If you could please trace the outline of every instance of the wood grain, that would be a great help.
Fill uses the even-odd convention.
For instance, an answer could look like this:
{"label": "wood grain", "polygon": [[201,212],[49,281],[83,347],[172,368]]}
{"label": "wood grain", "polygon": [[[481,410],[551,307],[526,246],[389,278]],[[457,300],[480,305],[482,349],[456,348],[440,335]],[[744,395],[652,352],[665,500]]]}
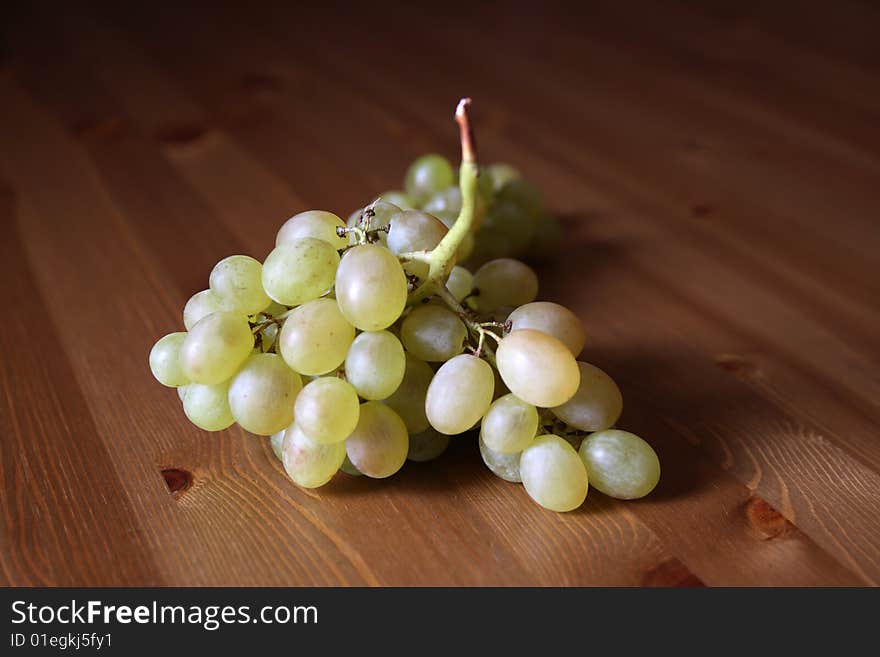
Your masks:
{"label": "wood grain", "polygon": [[[282,7],[157,11],[100,3],[83,12],[32,5],[16,13],[0,86],[0,217],[5,230],[0,267],[16,311],[0,330],[3,358],[1,583],[5,584],[290,585],[860,585],[880,583],[880,299],[877,177],[880,169],[878,66],[859,21],[875,17],[875,9],[847,3],[832,19],[852,40],[823,34],[809,11],[786,23],[774,9],[676,2],[662,8],[636,1],[575,7],[557,3],[502,14],[479,6],[468,24],[446,7],[415,32],[408,27],[425,19],[414,6],[333,18],[322,9]],[[341,478],[315,492],[292,486],[262,440],[235,429],[208,436],[187,424],[174,393],[154,383],[145,362],[151,343],[180,325],[180,309],[190,294],[205,287],[211,265],[230,252],[264,256],[285,217],[313,206],[344,214],[399,182],[407,162],[426,150],[456,155],[450,109],[463,93],[474,95],[479,144],[486,159],[513,161],[540,185],[569,230],[564,258],[541,264],[542,297],[564,302],[585,319],[590,338],[585,356],[618,378],[627,400],[623,423],[655,444],[664,467],[662,483],[648,499],[625,504],[594,493],[575,514],[548,514],[482,467],[473,442],[462,438],[435,464],[411,464],[388,481]]]}

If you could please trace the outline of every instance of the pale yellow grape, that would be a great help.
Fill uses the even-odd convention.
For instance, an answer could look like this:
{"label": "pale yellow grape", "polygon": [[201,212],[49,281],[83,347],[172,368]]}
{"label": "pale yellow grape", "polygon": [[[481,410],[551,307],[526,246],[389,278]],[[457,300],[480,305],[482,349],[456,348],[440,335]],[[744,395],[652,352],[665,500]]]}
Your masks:
{"label": "pale yellow grape", "polygon": [[192,382],[206,384],[220,383],[231,378],[251,353],[254,345],[254,338],[247,320],[243,315],[223,311],[210,314],[198,321],[187,334],[180,351],[180,362],[185,376]]}
{"label": "pale yellow grape", "polygon": [[463,351],[464,342],[467,336],[467,328],[458,316],[446,308],[435,305],[425,305],[415,308],[404,320],[401,327],[401,340],[405,348],[414,355],[428,362],[439,362],[446,361]]}
{"label": "pale yellow grape", "polygon": [[270,303],[270,299],[264,290],[262,284],[262,266],[260,262],[248,256],[236,255],[225,258],[216,264],[211,273],[209,281],[210,287],[221,309],[245,315],[251,315],[260,311]]}
{"label": "pale yellow grape", "polygon": [[409,446],[409,438],[405,424],[399,415],[383,403],[372,401],[361,405],[359,418],[356,428],[345,441],[345,449],[351,462],[358,471],[367,476],[374,478],[385,478],[397,472],[403,465],[407,457]]}
{"label": "pale yellow grape", "polygon": [[363,332],[356,337],[349,348],[345,362],[345,377],[352,384],[360,396],[368,400],[379,400],[387,398],[397,390],[403,380],[406,367],[406,360],[403,347],[399,339],[387,330],[376,332]]}
{"label": "pale yellow grape", "polygon": [[196,293],[188,300],[184,308],[183,315],[184,327],[189,330],[202,318],[214,312],[221,310],[219,303],[212,291],[208,289]]}
{"label": "pale yellow grape", "polygon": [[229,390],[229,403],[234,419],[246,430],[257,435],[271,435],[290,425],[294,419],[294,403],[303,386],[299,375],[288,367],[282,358],[276,354],[264,353],[250,357],[232,379]]}
{"label": "pale yellow grape", "polygon": [[454,435],[468,430],[483,417],[492,402],[494,387],[494,377],[492,368],[485,360],[469,354],[461,354],[449,360],[438,370],[430,384],[426,395],[425,406],[426,415],[432,427],[443,434]]}
{"label": "pale yellow grape", "polygon": [[343,464],[346,455],[345,442],[327,444],[318,443],[310,438],[295,423],[287,429],[282,445],[282,463],[288,476],[298,485],[305,488],[314,488],[319,487],[329,482]]}
{"label": "pale yellow grape", "polygon": [[333,443],[345,440],[354,429],[357,424],[359,416],[360,404],[356,390],[350,383],[336,377],[324,377],[313,380],[305,386],[297,398],[294,411],[297,425],[313,440],[320,443]]}
{"label": "pale yellow grape", "polygon": [[490,311],[503,306],[520,306],[531,302],[536,298],[538,290],[538,278],[532,269],[520,261],[509,258],[499,258],[486,263],[475,272],[473,284],[478,293],[474,299],[478,309],[483,312]]}
{"label": "pale yellow grape", "polygon": [[586,341],[586,332],[582,322],[574,313],[564,306],[551,302],[531,302],[516,308],[508,317],[511,323],[511,331],[523,329],[535,329],[551,335],[560,340],[569,350],[576,357],[582,350]]}
{"label": "pale yellow grape", "polygon": [[302,237],[284,243],[276,247],[268,256],[263,264],[262,277],[262,284],[265,290],[274,301],[289,306],[299,305],[319,297],[332,287],[340,258],[335,248],[326,241],[312,237]]}
{"label": "pale yellow grape", "polygon": [[364,331],[378,331],[386,328],[396,321],[405,307],[408,293],[406,275],[396,256],[384,246],[366,244],[351,248],[343,257],[337,270],[335,291],[337,302],[342,313],[351,324]]}
{"label": "pale yellow grape", "polygon": [[448,290],[456,300],[460,302],[472,292],[473,288],[473,275],[470,271],[463,267],[456,265],[453,268],[446,282],[446,286]]}
{"label": "pale yellow grape", "polygon": [[545,333],[531,329],[523,329],[509,334],[502,339],[496,351],[496,364],[501,377],[511,392],[524,401],[539,407],[556,407],[568,401],[578,389],[580,378],[578,364],[566,346],[556,338]]}
{"label": "pale yellow grape", "polygon": [[643,497],[652,491],[659,481],[661,472],[660,463],[655,451],[648,443],[638,436],[629,432],[617,430],[607,430],[589,435],[582,443],[579,453],[588,473],[590,484],[602,493],[618,499],[635,499]]}
{"label": "pale yellow grape", "polygon": [[380,195],[381,200],[397,206],[403,210],[412,209],[416,207],[416,203],[405,192],[398,190],[389,190]]}
{"label": "pale yellow grape", "polygon": [[[368,207],[372,208],[373,216],[370,217],[368,230],[377,230],[390,224],[391,218],[402,212],[402,209],[393,203],[387,202],[384,200],[377,201],[357,210],[350,215],[346,223],[348,227],[360,226],[362,213],[365,213]],[[387,232],[381,230],[378,235],[381,241],[387,239]]]}
{"label": "pale yellow grape", "polygon": [[462,197],[460,188],[456,186],[452,186],[434,194],[422,207],[423,211],[439,217],[442,214],[450,216],[454,219],[459,215],[462,207]]}
{"label": "pale yellow grape", "polygon": [[[390,221],[390,230],[387,236],[387,244],[390,251],[395,254],[420,251],[429,251],[435,248],[448,232],[446,226],[437,218],[427,213],[414,210],[408,210],[393,216]],[[405,271],[422,279],[428,276],[429,264],[418,261],[412,261],[404,264]]]}
{"label": "pale yellow grape", "polygon": [[491,164],[484,168],[481,173],[489,179],[492,183],[493,188],[496,193],[500,191],[509,181],[522,177],[519,171],[511,165],[502,163]]}
{"label": "pale yellow grape", "polygon": [[536,407],[518,398],[512,394],[508,394],[494,401],[485,415],[481,424],[481,436],[486,445],[494,451],[502,453],[515,453],[520,452],[532,443],[538,430],[539,418]]}
{"label": "pale yellow grape", "polygon": [[175,387],[186,385],[189,381],[181,366],[180,352],[186,337],[187,332],[176,332],[165,336],[155,343],[151,350],[149,357],[150,368],[155,378],[164,385],[170,387]]}
{"label": "pale yellow grape", "polygon": [[[372,204],[374,215],[369,221],[368,229],[372,231],[372,236],[379,245],[387,246],[387,231],[378,229],[388,225],[391,217],[401,212],[401,208],[393,204],[379,201],[374,204]],[[359,208],[348,217],[346,224],[349,228],[357,226],[363,229],[368,227],[361,220],[366,208]],[[360,237],[352,231],[348,237],[348,245],[355,245],[359,243]]]}
{"label": "pale yellow grape", "polygon": [[291,242],[304,237],[316,238],[327,242],[336,250],[344,249],[348,243],[348,239],[344,236],[339,236],[336,228],[344,228],[345,224],[340,217],[330,212],[318,210],[310,210],[295,215],[286,221],[279,230],[276,237],[276,246]]}
{"label": "pale yellow grape", "polygon": [[345,359],[346,353],[354,338],[355,330],[343,315],[334,299],[323,298],[310,301],[292,310],[285,321],[278,339],[278,343],[282,357],[293,370],[303,375],[317,375],[324,374],[339,367]]}
{"label": "pale yellow grape", "polygon": [[423,203],[432,195],[453,185],[455,178],[455,173],[449,161],[443,156],[436,154],[429,154],[420,157],[413,162],[408,169],[405,176],[405,189],[408,196],[416,203]]}
{"label": "pale yellow grape", "polygon": [[279,461],[283,459],[282,450],[283,442],[287,427],[277,432],[270,437],[270,446],[274,454]]}
{"label": "pale yellow grape", "polygon": [[558,512],[570,511],[579,507],[585,500],[588,490],[588,478],[587,471],[577,451],[566,441],[556,435],[548,434],[536,438],[533,444],[521,453],[519,469],[523,484],[530,497],[543,507]]}
{"label": "pale yellow grape", "polygon": [[178,395],[180,401],[183,402],[185,398],[186,395],[187,385],[183,385],[176,388]]}
{"label": "pale yellow grape", "polygon": [[432,428],[428,428],[426,431],[416,434],[409,435],[409,447],[407,459],[416,462],[424,462],[432,460],[440,456],[447,448],[450,442],[450,436],[438,432]]}
{"label": "pale yellow grape", "polygon": [[409,433],[419,433],[427,429],[429,425],[425,409],[425,401],[428,388],[434,375],[433,371],[427,363],[409,353],[405,353],[405,372],[402,382],[394,393],[383,402],[397,412],[404,421]]}
{"label": "pale yellow grape", "polygon": [[195,383],[189,384],[183,402],[184,411],[189,420],[197,426],[207,431],[219,431],[227,428],[235,422],[228,400],[229,381],[208,385]]}
{"label": "pale yellow grape", "polygon": [[609,428],[615,424],[622,413],[623,403],[622,395],[617,385],[607,373],[595,366],[584,362],[578,362],[580,381],[578,388],[573,397],[563,404],[552,409],[553,414],[570,426],[585,431],[598,431]]}
{"label": "pale yellow grape", "polygon": [[481,436],[479,439],[479,448],[482,459],[491,472],[500,478],[513,483],[520,483],[522,480],[520,475],[519,464],[521,453],[507,454],[496,452],[487,446]]}

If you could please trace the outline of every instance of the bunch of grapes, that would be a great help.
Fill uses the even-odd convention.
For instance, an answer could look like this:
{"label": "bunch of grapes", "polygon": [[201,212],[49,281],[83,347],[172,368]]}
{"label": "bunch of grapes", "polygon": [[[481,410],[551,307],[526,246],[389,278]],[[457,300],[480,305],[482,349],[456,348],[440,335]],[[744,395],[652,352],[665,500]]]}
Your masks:
{"label": "bunch of grapes", "polygon": [[[407,460],[426,461],[439,457],[451,442],[479,428],[479,450],[488,469],[506,481],[521,482],[535,502],[554,511],[569,511],[583,504],[589,484],[605,494],[626,500],[649,494],[660,478],[660,465],[654,450],[637,435],[613,428],[622,411],[622,396],[615,382],[601,369],[576,359],[587,341],[584,327],[573,313],[559,304],[537,300],[538,281],[534,271],[521,261],[505,257],[488,260],[473,272],[455,263],[478,221],[481,195],[464,100],[456,115],[462,127],[463,156],[459,210],[450,227],[441,218],[421,210],[403,209],[382,198],[366,206],[347,222],[331,212],[313,210],[295,215],[279,229],[275,248],[262,263],[244,254],[221,259],[209,276],[209,288],[191,296],[182,313],[186,330],[161,337],[150,353],[151,371],[162,384],[177,388],[187,418],[206,431],[220,431],[237,422],[246,431],[269,438],[289,477],[302,488],[326,485],[340,470],[348,475],[384,478],[396,473]],[[406,190],[422,200],[449,193],[450,174],[444,166],[426,165],[423,157],[411,167]]]}

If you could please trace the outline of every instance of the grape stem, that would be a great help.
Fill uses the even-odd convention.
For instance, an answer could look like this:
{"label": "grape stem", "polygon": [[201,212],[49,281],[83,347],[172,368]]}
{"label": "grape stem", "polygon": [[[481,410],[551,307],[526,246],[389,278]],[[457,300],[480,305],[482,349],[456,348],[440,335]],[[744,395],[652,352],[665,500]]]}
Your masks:
{"label": "grape stem", "polygon": [[459,101],[455,115],[459,127],[462,157],[459,179],[462,202],[461,210],[452,227],[432,251],[416,256],[419,252],[403,254],[411,259],[416,259],[429,264],[429,271],[425,281],[410,294],[410,301],[416,301],[439,292],[440,288],[445,288],[445,281],[452,269],[456,253],[463,240],[472,229],[474,221],[479,170],[476,160],[475,143],[468,113],[471,98],[464,98]]}
{"label": "grape stem", "polygon": [[473,354],[479,357],[483,355],[494,367],[495,363],[494,351],[489,346],[485,344],[485,336],[488,335],[500,343],[501,338],[493,332],[486,329],[485,326],[497,324],[496,322],[482,323],[473,320],[465,308],[458,302],[445,285],[439,285],[435,290],[438,297],[454,312],[455,312],[471,333],[477,336],[477,346]]}

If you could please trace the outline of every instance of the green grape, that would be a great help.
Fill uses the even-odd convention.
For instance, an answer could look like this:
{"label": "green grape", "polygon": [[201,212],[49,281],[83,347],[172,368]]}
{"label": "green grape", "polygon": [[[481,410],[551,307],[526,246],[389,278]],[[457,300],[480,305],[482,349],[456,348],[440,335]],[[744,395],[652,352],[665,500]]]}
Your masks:
{"label": "green grape", "polygon": [[183,315],[184,327],[189,330],[201,319],[206,316],[221,309],[217,299],[211,290],[203,290],[193,295],[187,302],[184,308]]}
{"label": "green grape", "polygon": [[252,315],[260,311],[270,303],[270,299],[262,287],[262,266],[260,262],[248,256],[236,255],[225,258],[215,265],[210,275],[210,288],[222,310],[248,315]]}
{"label": "green grape", "polygon": [[567,424],[583,431],[601,431],[614,425],[622,414],[623,400],[619,388],[610,376],[596,366],[580,361],[576,363],[580,373],[580,382],[576,391],[570,399],[561,405],[552,408],[553,414]]}
{"label": "green grape", "polygon": [[577,362],[564,344],[554,337],[542,332],[531,329],[523,329],[511,333],[503,338],[496,351],[496,361],[498,370],[507,387],[519,398],[538,407],[553,407],[566,403],[576,392],[580,382],[580,374]]}
{"label": "green grape", "polygon": [[434,376],[428,388],[425,403],[425,411],[430,424],[439,432],[450,435],[462,433],[472,428],[486,413],[492,401],[494,388],[494,378],[492,367],[484,360],[469,354],[461,354],[444,363]]}
{"label": "green grape", "polygon": [[[370,219],[369,230],[377,230],[382,227],[389,225],[393,217],[404,211],[398,206],[393,203],[382,200],[379,200],[358,210],[350,216],[348,226],[357,225],[362,213],[368,207],[372,206],[373,214],[372,218]],[[383,231],[379,236],[384,236],[387,234]]]}
{"label": "green grape", "polygon": [[534,406],[523,401],[512,394],[507,394],[493,402],[482,421],[481,428],[481,437],[485,444],[494,451],[507,454],[520,452],[532,443],[538,430],[539,418],[537,410]]}
{"label": "green grape", "polygon": [[354,466],[351,462],[347,454],[346,455],[342,465],[340,466],[340,470],[345,473],[352,476],[362,476],[362,473],[358,470]]}
{"label": "green grape", "polygon": [[[462,196],[459,186],[453,186],[434,194],[422,207],[423,211],[431,214],[441,219],[449,229],[457,219],[462,209]],[[475,203],[473,223],[475,227],[479,227],[485,218],[488,208],[487,199],[479,192],[475,199]]]}
{"label": "green grape", "polygon": [[425,431],[417,434],[411,434],[409,437],[409,447],[407,459],[416,462],[426,462],[437,458],[446,450],[450,442],[450,436],[438,432],[431,427]]}
{"label": "green grape", "polygon": [[458,316],[446,308],[435,305],[424,305],[414,309],[404,320],[401,327],[401,340],[405,348],[414,355],[428,362],[439,362],[446,361],[463,351],[464,342],[467,337],[467,328]]}
{"label": "green grape", "polygon": [[523,329],[534,329],[552,335],[561,341],[575,357],[581,352],[586,341],[586,331],[580,319],[572,312],[564,306],[551,302],[533,302],[521,306],[509,314],[508,318],[511,323],[511,331]]}
{"label": "green grape", "polygon": [[346,453],[344,441],[330,444],[322,444],[312,440],[295,423],[287,429],[282,445],[282,462],[288,476],[298,485],[305,488],[314,488],[322,486],[331,480],[344,462]]}
{"label": "green grape", "polygon": [[279,461],[283,459],[282,451],[283,441],[287,428],[285,428],[278,432],[277,432],[270,437],[270,446],[274,454]]}
{"label": "green grape", "polygon": [[176,332],[165,336],[155,343],[151,350],[149,357],[150,368],[155,378],[162,384],[169,387],[175,387],[186,385],[189,381],[181,366],[180,351],[187,336],[187,332]]}
{"label": "green grape", "polygon": [[471,293],[473,286],[473,275],[470,271],[463,267],[455,265],[453,268],[446,282],[446,286],[448,290],[456,300],[460,302]]}
{"label": "green grape", "polygon": [[496,203],[501,202],[511,202],[518,206],[526,213],[534,217],[544,211],[544,203],[542,194],[533,184],[522,178],[516,178],[507,181],[498,192],[495,199]]}
{"label": "green grape", "polygon": [[532,240],[536,230],[536,223],[534,217],[518,205],[509,200],[497,200],[490,208],[481,226],[481,230],[504,235],[504,254],[510,256],[518,255],[526,251]]}
{"label": "green grape", "polygon": [[473,233],[473,249],[467,261],[472,268],[500,258],[508,257],[513,252],[513,246],[504,230],[481,228]]}
{"label": "green grape", "polygon": [[355,330],[342,314],[336,300],[327,298],[323,298],[310,301],[292,310],[285,321],[278,339],[278,344],[282,357],[293,370],[301,374],[313,376],[327,373],[339,367],[345,359],[346,353],[354,338]]}
{"label": "green grape", "polygon": [[183,402],[184,411],[189,420],[201,429],[208,431],[219,431],[227,428],[235,422],[228,401],[229,380],[220,383],[207,385],[195,383],[187,385],[187,390]]}
{"label": "green grape", "polygon": [[521,453],[506,454],[494,451],[487,446],[481,436],[479,439],[479,450],[484,463],[495,475],[504,480],[509,482],[518,483],[522,482],[519,465]]}
{"label": "green grape", "polygon": [[382,193],[379,197],[381,200],[394,205],[403,210],[412,209],[416,207],[416,204],[405,192],[397,190],[392,190]]}
{"label": "green grape", "polygon": [[[403,211],[398,205],[381,200],[371,203],[374,215],[370,220],[369,226],[369,230],[378,231],[375,235],[378,239],[378,243],[382,245],[387,245],[387,231],[379,229],[389,225],[392,218]],[[350,215],[346,223],[348,227],[352,227],[359,226],[362,214],[366,208],[360,208]],[[349,244],[353,245],[357,243],[358,237],[353,233],[349,235]]]}
{"label": "green grape", "polygon": [[176,388],[178,395],[180,401],[183,402],[185,399],[188,385],[181,385]]}
{"label": "green grape", "polygon": [[648,443],[638,436],[629,432],[617,430],[607,430],[589,435],[580,446],[579,455],[587,470],[590,484],[602,493],[618,499],[635,499],[643,497],[652,491],[659,481],[661,472],[660,463],[655,451]]}
{"label": "green grape", "polygon": [[511,165],[499,163],[489,165],[482,171],[483,175],[481,177],[491,181],[494,192],[496,193],[506,186],[509,181],[520,179],[521,175],[519,171]]}
{"label": "green grape", "polygon": [[254,338],[247,320],[243,315],[227,312],[215,312],[199,320],[188,333],[180,350],[180,362],[184,375],[192,382],[206,384],[220,383],[230,378],[239,368],[251,353],[254,345]]}
{"label": "green grape", "polygon": [[474,274],[474,287],[478,292],[474,298],[478,311],[485,312],[491,311],[503,306],[520,306],[531,302],[536,298],[538,290],[538,278],[532,269],[520,261],[508,258],[499,258],[488,262],[480,267]]}
{"label": "green grape", "polygon": [[420,433],[429,427],[425,409],[425,401],[428,388],[434,375],[433,371],[427,363],[409,353],[405,353],[405,373],[402,381],[396,391],[383,402],[391,408],[403,419],[410,434]]}
{"label": "green grape", "polygon": [[296,400],[294,412],[299,428],[317,443],[333,443],[345,440],[354,429],[358,421],[360,405],[357,392],[350,383],[335,377],[324,377],[313,380],[304,387]]}
{"label": "green grape", "polygon": [[289,306],[299,305],[319,297],[329,290],[333,285],[340,258],[335,248],[326,241],[311,237],[304,237],[290,240],[276,247],[265,260],[262,271],[262,285],[270,297],[279,303]]}
{"label": "green grape", "polygon": [[335,292],[339,308],[347,320],[356,327],[364,331],[378,331],[386,328],[396,321],[405,307],[408,291],[407,281],[402,266],[394,254],[383,246],[366,244],[351,248],[343,257],[337,270]]}
{"label": "green grape", "polygon": [[453,222],[460,212],[462,207],[462,195],[459,187],[455,186],[451,186],[432,195],[422,207],[423,211],[435,216],[442,214],[453,217]]}
{"label": "green grape", "polygon": [[277,302],[273,300],[274,301],[270,301],[269,305],[261,311],[254,317],[260,319],[260,315],[265,315],[273,317],[277,317],[279,316],[288,310],[288,307]]}
{"label": "green grape", "polygon": [[544,508],[559,512],[570,511],[579,507],[585,500],[588,490],[588,477],[586,469],[577,452],[568,442],[555,435],[547,434],[536,438],[533,444],[522,452],[519,464],[520,473],[524,487],[531,498]]}
{"label": "green grape", "polygon": [[449,161],[441,155],[429,154],[418,158],[411,164],[406,173],[405,180],[405,187],[407,195],[417,204],[422,204],[432,195],[453,185],[455,181],[455,174]]}
{"label": "green grape", "polygon": [[281,357],[276,354],[264,353],[255,355],[248,359],[231,381],[229,392],[229,405],[236,422],[249,432],[260,435],[271,435],[290,425],[294,419],[294,403],[303,386],[299,375],[290,369]]}
{"label": "green grape", "polygon": [[352,384],[360,396],[368,400],[379,400],[387,398],[397,390],[403,380],[406,367],[406,360],[403,347],[398,338],[388,331],[364,332],[358,335],[349,348],[345,362],[345,377]]}
{"label": "green grape", "polygon": [[341,218],[331,212],[315,210],[298,213],[286,221],[279,230],[276,237],[276,246],[292,242],[301,238],[308,237],[322,240],[330,244],[334,250],[344,249],[348,243],[348,239],[344,236],[340,236],[337,232],[337,228],[342,228],[346,225]]}
{"label": "green grape", "polygon": [[377,478],[385,478],[397,472],[406,461],[409,445],[409,439],[405,423],[397,413],[381,402],[371,401],[361,405],[359,419],[355,429],[344,443],[347,454],[351,462],[357,470],[368,477]]}
{"label": "green grape", "polygon": [[[391,218],[390,229],[387,238],[387,244],[390,251],[396,255],[408,252],[421,251],[429,251],[435,248],[448,232],[446,226],[434,216],[426,213],[414,210],[409,210],[400,213]],[[429,269],[429,264],[418,261],[411,261],[404,264],[404,270],[408,273],[415,275],[424,280],[427,276]]]}

